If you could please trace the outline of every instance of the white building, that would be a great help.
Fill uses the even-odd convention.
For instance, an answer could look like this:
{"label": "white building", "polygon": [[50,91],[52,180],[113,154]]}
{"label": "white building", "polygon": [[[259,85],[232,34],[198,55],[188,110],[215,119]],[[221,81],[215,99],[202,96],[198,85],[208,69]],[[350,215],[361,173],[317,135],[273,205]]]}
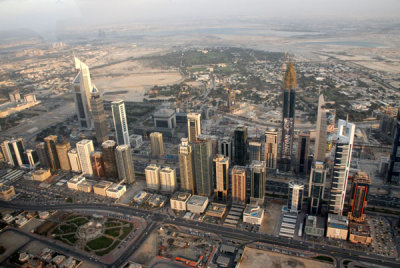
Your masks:
{"label": "white building", "polygon": [[193,213],[199,214],[204,213],[206,209],[209,202],[208,197],[196,195],[192,195],[189,199],[187,203],[187,210]]}
{"label": "white building", "polygon": [[160,171],[160,167],[154,164],[151,164],[145,168],[146,184],[147,188],[155,190],[159,190],[160,186],[160,180],[159,176]]}
{"label": "white building", "polygon": [[78,154],[82,171],[82,174],[93,175],[93,171],[91,163],[91,153],[95,151],[94,150],[93,141],[91,140],[86,139],[79,141],[76,145],[76,147]]}
{"label": "white building", "polygon": [[72,150],[68,151],[68,156],[70,163],[71,167],[71,171],[77,173],[81,173],[82,171],[81,167],[78,153],[76,149],[70,149]]}
{"label": "white building", "polygon": [[117,198],[117,199],[121,197],[126,191],[126,186],[124,185],[114,184],[110,186],[106,191],[107,196],[113,198]]}
{"label": "white building", "polygon": [[175,169],[171,169],[170,167],[165,167],[160,170],[160,181],[161,191],[172,192],[174,192],[175,191],[177,187],[176,174]]}
{"label": "white building", "polygon": [[264,208],[261,207],[257,205],[248,204],[245,209],[243,213],[243,222],[253,224],[261,225],[264,215]]}
{"label": "white building", "polygon": [[335,154],[331,188],[328,206],[329,206],[329,213],[341,215],[343,214],[343,209],[345,201],[345,196],[347,188],[350,165],[355,131],[356,125],[340,119],[338,124],[338,128],[337,139],[335,147]]}
{"label": "white building", "polygon": [[175,210],[184,211],[188,210],[187,209],[187,203],[191,195],[190,193],[182,192],[175,192],[170,199],[171,208]]}
{"label": "white building", "polygon": [[125,109],[125,105],[123,100],[116,100],[118,101],[113,101],[111,104],[115,133],[118,145],[130,145],[130,142],[128,130],[128,126]]}
{"label": "white building", "polygon": [[300,212],[302,208],[304,189],[304,183],[299,181],[295,181],[293,180],[289,182],[288,189],[288,210],[291,212]]}

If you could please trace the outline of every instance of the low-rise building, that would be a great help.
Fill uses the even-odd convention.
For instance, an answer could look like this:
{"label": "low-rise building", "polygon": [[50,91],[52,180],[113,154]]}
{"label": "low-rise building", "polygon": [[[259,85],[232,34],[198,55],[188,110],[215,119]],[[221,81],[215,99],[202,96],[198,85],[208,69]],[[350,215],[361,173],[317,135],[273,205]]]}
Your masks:
{"label": "low-rise building", "polygon": [[325,232],[325,223],[324,219],[320,217],[308,215],[306,219],[305,227],[304,231],[306,235],[317,237],[323,237]]}
{"label": "low-rise building", "polygon": [[148,192],[144,191],[141,191],[139,192],[134,196],[133,201],[138,204],[140,205],[141,204],[148,200],[150,194]]}
{"label": "low-rise building", "polygon": [[224,216],[227,210],[227,206],[224,204],[217,203],[213,202],[208,206],[205,214],[208,216],[210,216],[220,218],[222,219]]}
{"label": "low-rise building", "polygon": [[167,197],[162,195],[157,194],[153,194],[149,199],[147,203],[151,206],[154,207],[163,207],[165,204],[167,200]]}
{"label": "low-rise building", "polygon": [[1,183],[0,184],[0,199],[3,200],[7,201],[12,199],[14,198],[16,194],[15,191],[14,186],[5,185]]}
{"label": "low-rise building", "polygon": [[370,245],[372,241],[372,237],[369,225],[365,223],[357,223],[351,222],[349,225],[349,241],[353,243],[359,243],[365,245]]}
{"label": "low-rise building", "polygon": [[208,197],[196,195],[192,195],[189,199],[187,203],[187,210],[188,210],[193,213],[199,214],[204,213],[204,212],[206,209],[209,202]]}
{"label": "low-rise building", "polygon": [[69,189],[78,190],[78,185],[84,181],[86,180],[84,176],[83,175],[83,174],[75,176],[74,177],[70,179],[67,183],[67,185]]}
{"label": "low-rise building", "polygon": [[187,209],[187,203],[191,195],[190,193],[182,192],[175,192],[170,199],[171,208],[175,210],[186,211]]}
{"label": "low-rise building", "polygon": [[243,222],[253,224],[261,225],[264,215],[264,208],[263,208],[258,205],[252,204],[248,204],[245,209],[243,213]]}
{"label": "low-rise building", "polygon": [[77,186],[78,191],[87,192],[85,193],[90,193],[92,190],[92,183],[85,179],[85,181],[84,179],[81,183],[80,182]]}
{"label": "low-rise building", "polygon": [[36,181],[44,181],[51,177],[51,173],[50,169],[40,169],[32,172],[32,179]]}
{"label": "low-rise building", "polygon": [[141,135],[132,134],[131,136],[130,134],[130,143],[132,148],[138,148],[143,144],[143,140]]}
{"label": "low-rise building", "polygon": [[328,214],[328,218],[327,229],[326,237],[331,238],[346,240],[348,235],[348,225],[349,223],[347,217],[334,214]]}
{"label": "low-rise building", "polygon": [[126,191],[126,186],[124,185],[114,184],[110,186],[106,191],[107,196],[113,198],[120,198]]}
{"label": "low-rise building", "polygon": [[110,187],[113,183],[109,181],[99,181],[97,184],[93,185],[93,190],[95,194],[103,196],[107,196],[106,190]]}

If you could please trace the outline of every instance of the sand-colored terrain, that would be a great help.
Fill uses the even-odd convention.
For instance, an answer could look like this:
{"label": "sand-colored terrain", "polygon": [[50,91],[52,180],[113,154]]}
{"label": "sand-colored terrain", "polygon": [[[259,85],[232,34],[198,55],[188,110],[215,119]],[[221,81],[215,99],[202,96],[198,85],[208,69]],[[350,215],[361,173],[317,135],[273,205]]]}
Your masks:
{"label": "sand-colored terrain", "polygon": [[307,259],[298,257],[290,256],[283,254],[257,249],[246,247],[241,259],[240,263],[238,267],[241,268],[245,268],[249,267],[256,268],[282,268],[286,267],[299,268],[329,268],[334,266],[328,263],[321,262],[316,260]]}
{"label": "sand-colored terrain", "polygon": [[11,231],[7,231],[7,232],[1,234],[0,237],[0,246],[4,247],[6,251],[2,254],[0,256],[0,262],[2,262],[11,254],[20,247],[22,246],[29,241],[29,238],[25,236],[21,235],[18,234]]}
{"label": "sand-colored terrain", "polygon": [[275,235],[276,233],[277,226],[279,222],[281,214],[282,206],[282,204],[272,203],[273,202],[268,202],[266,206],[264,217],[262,223],[260,227],[260,233],[264,234]]}

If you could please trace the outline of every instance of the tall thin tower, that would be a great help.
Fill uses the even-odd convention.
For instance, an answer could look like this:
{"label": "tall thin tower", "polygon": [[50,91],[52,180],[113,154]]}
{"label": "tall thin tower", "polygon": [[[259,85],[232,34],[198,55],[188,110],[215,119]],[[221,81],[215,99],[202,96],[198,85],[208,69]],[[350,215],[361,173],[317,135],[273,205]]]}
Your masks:
{"label": "tall thin tower", "polygon": [[314,159],[316,161],[324,161],[325,159],[326,150],[327,144],[327,122],[326,111],[324,107],[325,103],[323,94],[319,95],[318,105],[317,124],[316,129],[316,133]]}
{"label": "tall thin tower", "polygon": [[125,105],[123,100],[112,101],[111,105],[114,123],[115,131],[116,136],[118,145],[130,145],[129,140],[128,126],[127,122],[125,109]]}
{"label": "tall thin tower", "polygon": [[100,144],[105,141],[108,140],[108,130],[106,122],[106,114],[105,116],[103,101],[101,97],[100,93],[95,86],[94,86],[91,92],[91,97],[90,102],[92,110],[92,115],[94,127],[95,130],[97,143]]}
{"label": "tall thin tower", "polygon": [[293,62],[289,62],[286,72],[284,76],[283,87],[284,85],[283,100],[282,136],[281,145],[281,169],[284,171],[288,171],[291,169],[292,151],[294,135],[295,108],[295,100],[296,78],[296,70],[294,66]]}

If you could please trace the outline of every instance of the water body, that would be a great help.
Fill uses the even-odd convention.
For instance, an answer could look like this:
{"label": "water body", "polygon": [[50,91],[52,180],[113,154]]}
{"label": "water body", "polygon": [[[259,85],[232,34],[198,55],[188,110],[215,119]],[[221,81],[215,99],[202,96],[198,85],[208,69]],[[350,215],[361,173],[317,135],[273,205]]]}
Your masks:
{"label": "water body", "polygon": [[379,48],[386,47],[386,45],[379,43],[364,41],[322,41],[318,42],[305,42],[300,44],[315,45],[327,45],[346,46],[350,46],[364,48]]}

